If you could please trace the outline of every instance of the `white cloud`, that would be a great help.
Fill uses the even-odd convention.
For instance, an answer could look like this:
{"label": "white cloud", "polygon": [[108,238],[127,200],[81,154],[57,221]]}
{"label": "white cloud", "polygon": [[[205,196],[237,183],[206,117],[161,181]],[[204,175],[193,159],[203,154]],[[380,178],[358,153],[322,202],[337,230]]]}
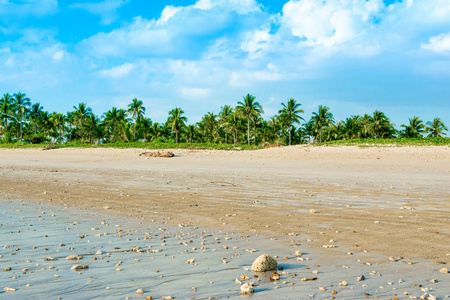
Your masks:
{"label": "white cloud", "polygon": [[193,6],[193,8],[198,9],[205,10],[209,10],[216,6],[226,10],[231,10],[235,11],[239,14],[247,14],[251,12],[255,12],[260,11],[261,5],[254,0],[198,0]]}
{"label": "white cloud", "polygon": [[181,8],[183,7],[177,7],[169,5],[165,7],[162,12],[161,15],[160,19],[158,21],[159,23],[163,23],[168,21],[171,18],[178,12],[183,9]]}
{"label": "white cloud", "polygon": [[312,46],[317,45],[327,46],[329,47],[356,39],[363,32],[373,26],[373,22],[370,17],[379,16],[384,7],[382,0],[356,1],[342,1],[334,0],[322,1],[308,0],[296,1],[292,0],[284,5],[281,20],[282,25],[287,27],[293,35],[304,39],[305,44]]}
{"label": "white cloud", "polygon": [[52,57],[53,60],[57,61],[61,61],[64,57],[64,51],[58,51],[54,53]]}
{"label": "white cloud", "polygon": [[125,77],[130,74],[130,72],[136,67],[131,63],[125,63],[125,64],[108,69],[105,69],[98,72],[101,76],[106,78],[117,79]]}
{"label": "white cloud", "polygon": [[[93,55],[102,56],[106,55],[127,57],[134,56],[144,57],[157,56],[185,58],[189,56],[200,56],[222,33],[232,30],[238,22],[240,27],[249,30],[258,26],[257,20],[267,20],[268,13],[259,11],[259,4],[254,0],[200,0],[196,4],[182,7],[166,6],[163,10],[159,19],[147,19],[143,17],[134,17],[132,22],[109,32],[101,32],[81,42],[81,48],[85,49]],[[259,12],[249,17],[246,13]]]}
{"label": "white cloud", "polygon": [[450,52],[450,33],[446,33],[448,34],[441,34],[430,38],[428,43],[420,45],[424,49],[425,49],[440,53],[443,53]]}
{"label": "white cloud", "polygon": [[73,8],[78,8],[83,9],[89,12],[89,13],[101,16],[101,23],[104,25],[108,25],[115,21],[119,16],[117,13],[117,9],[121,7],[129,2],[129,0],[106,0],[101,2],[87,3],[76,3],[70,6]]}
{"label": "white cloud", "polygon": [[243,41],[241,44],[241,49],[249,53],[250,58],[257,58],[263,55],[263,52],[269,48],[271,43],[274,36],[269,33],[268,30],[257,30],[253,32],[246,33]]}
{"label": "white cloud", "polygon": [[181,91],[182,96],[187,99],[194,100],[194,101],[197,100],[204,99],[209,97],[211,92],[210,91],[209,89],[201,88],[182,88]]}

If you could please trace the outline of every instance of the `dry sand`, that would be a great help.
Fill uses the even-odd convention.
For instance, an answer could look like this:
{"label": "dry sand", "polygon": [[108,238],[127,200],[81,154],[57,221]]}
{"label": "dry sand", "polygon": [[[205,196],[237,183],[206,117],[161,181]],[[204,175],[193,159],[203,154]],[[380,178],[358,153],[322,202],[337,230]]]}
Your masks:
{"label": "dry sand", "polygon": [[[175,225],[184,223],[219,230],[227,229],[246,234],[259,234],[288,243],[306,243],[308,247],[332,261],[348,252],[356,253],[364,252],[367,260],[376,263],[390,263],[386,257],[404,257],[401,261],[414,263],[424,261],[431,263],[437,270],[449,265],[450,215],[450,147],[308,147],[294,146],[254,151],[221,151],[171,150],[177,155],[172,158],[148,158],[139,156],[141,149],[61,149],[44,151],[35,149],[0,149],[0,198],[34,200],[100,210],[114,214],[138,217],[146,220],[163,218]],[[329,244],[332,238],[337,248],[323,248]]]}

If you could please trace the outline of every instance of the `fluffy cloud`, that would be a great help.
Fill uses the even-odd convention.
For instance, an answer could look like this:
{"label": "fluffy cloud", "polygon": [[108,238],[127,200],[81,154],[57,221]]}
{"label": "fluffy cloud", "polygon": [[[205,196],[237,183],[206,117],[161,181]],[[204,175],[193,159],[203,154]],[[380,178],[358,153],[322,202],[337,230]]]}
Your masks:
{"label": "fluffy cloud", "polygon": [[129,75],[135,68],[134,64],[129,63],[125,63],[125,64],[108,69],[105,69],[98,72],[101,77],[116,79],[120,79]]}
{"label": "fluffy cloud", "polygon": [[358,37],[361,33],[373,26],[375,18],[379,17],[385,7],[382,0],[354,1],[345,1],[331,0],[325,1],[303,0],[301,1],[289,1],[283,8],[283,15],[281,19],[282,24],[291,30],[292,34],[304,40],[306,44],[311,45],[333,46],[345,42],[353,40]]}
{"label": "fluffy cloud", "polygon": [[101,16],[101,23],[104,25],[109,25],[119,17],[117,13],[117,9],[129,2],[129,0],[106,0],[102,2],[88,3],[76,3],[70,6],[72,8],[76,8],[83,9],[87,11],[92,14],[99,15]]}
{"label": "fluffy cloud", "polygon": [[99,56],[108,55],[113,56],[140,57],[157,56],[187,58],[185,57],[198,57],[225,32],[238,35],[241,28],[256,28],[267,19],[267,13],[260,12],[258,4],[253,0],[235,0],[231,1],[219,0],[199,0],[196,4],[182,7],[166,6],[162,12],[159,19],[148,19],[141,17],[135,17],[132,22],[121,27],[106,33],[99,33],[87,39],[81,43],[81,47],[92,54]]}
{"label": "fluffy cloud", "polygon": [[435,52],[444,53],[450,52],[450,33],[446,34],[441,34],[430,38],[428,43],[424,44],[422,44],[422,48],[425,49],[430,50]]}

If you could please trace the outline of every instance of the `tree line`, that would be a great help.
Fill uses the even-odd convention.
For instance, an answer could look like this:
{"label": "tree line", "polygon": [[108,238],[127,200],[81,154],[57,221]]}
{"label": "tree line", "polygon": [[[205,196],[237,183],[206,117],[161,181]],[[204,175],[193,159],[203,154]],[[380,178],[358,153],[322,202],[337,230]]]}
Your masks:
{"label": "tree line", "polygon": [[134,98],[126,109],[114,107],[98,117],[84,101],[73,107],[73,110],[66,113],[48,112],[38,103],[34,103],[23,93],[19,92],[12,95],[6,92],[0,100],[0,138],[4,142],[31,141],[38,142],[51,141],[61,143],[75,141],[87,143],[102,143],[143,141],[165,141],[197,143],[212,143],[253,144],[258,145],[263,143],[287,145],[359,138],[390,139],[399,137],[412,138],[420,138],[426,135],[430,137],[442,137],[448,129],[439,117],[425,123],[417,116],[410,118],[408,124],[402,124],[399,130],[382,111],[375,110],[372,115],[353,115],[342,121],[336,121],[329,107],[320,105],[308,120],[304,120],[304,111],[298,101],[292,98],[281,104],[278,114],[267,120],[262,119],[263,108],[253,95],[248,94],[234,106],[224,105],[218,114],[211,112],[206,113],[200,122],[189,124],[184,111],[178,107],[169,111],[167,121],[163,123],[154,122],[145,116],[146,110],[141,100]]}

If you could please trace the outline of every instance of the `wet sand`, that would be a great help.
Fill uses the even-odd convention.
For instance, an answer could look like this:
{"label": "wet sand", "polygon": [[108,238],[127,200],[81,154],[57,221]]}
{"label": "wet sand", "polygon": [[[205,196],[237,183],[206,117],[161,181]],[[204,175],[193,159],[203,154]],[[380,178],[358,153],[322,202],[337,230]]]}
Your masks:
{"label": "wet sand", "polygon": [[[441,282],[447,282],[450,275],[438,272],[450,263],[449,234],[450,190],[448,186],[450,173],[450,147],[363,148],[353,147],[288,147],[248,152],[234,152],[175,150],[176,158],[145,158],[138,155],[143,150],[133,149],[65,149],[44,151],[32,149],[0,150],[0,197],[6,199],[24,199],[81,208],[138,220],[145,224],[150,220],[167,222],[167,226],[186,224],[204,229],[231,232],[261,238],[271,244],[274,237],[279,248],[293,247],[311,253],[321,266],[333,267],[320,277],[324,280],[329,274],[333,274],[323,285],[337,285],[339,280],[355,281],[355,273],[347,278],[345,265],[354,270],[362,265],[375,270],[361,270],[367,277],[371,271],[390,269],[400,277],[411,277],[413,281],[431,284],[441,298],[450,292],[427,281],[436,278]],[[366,293],[362,286],[351,297]],[[332,296],[328,287],[328,294],[316,295],[321,299]],[[395,295],[390,285],[384,295]],[[382,293],[372,286],[370,294]],[[285,255],[292,255],[293,251],[288,250]]]}

